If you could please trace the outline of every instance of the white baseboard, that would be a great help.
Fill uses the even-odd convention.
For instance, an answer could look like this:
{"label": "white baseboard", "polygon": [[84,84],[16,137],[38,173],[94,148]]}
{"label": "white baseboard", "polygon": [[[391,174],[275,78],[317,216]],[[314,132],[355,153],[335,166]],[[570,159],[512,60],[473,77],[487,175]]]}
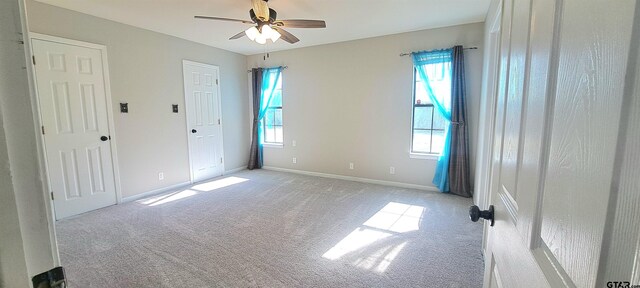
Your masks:
{"label": "white baseboard", "polygon": [[175,190],[179,190],[179,189],[188,187],[192,184],[190,183],[192,182],[188,181],[165,187],[149,191],[134,195],[122,198],[122,202],[120,203],[125,203],[130,202],[144,198],[168,192]]}
{"label": "white baseboard", "polygon": [[234,173],[247,169],[246,167],[242,166],[243,167],[233,168],[235,169],[226,170],[223,175],[231,174]]}
{"label": "white baseboard", "polygon": [[268,166],[263,166],[262,169],[275,171],[292,173],[305,175],[312,176],[353,181],[380,185],[397,187],[438,192],[439,191],[435,186],[431,186],[389,181],[364,178],[349,176],[316,172],[283,168]]}

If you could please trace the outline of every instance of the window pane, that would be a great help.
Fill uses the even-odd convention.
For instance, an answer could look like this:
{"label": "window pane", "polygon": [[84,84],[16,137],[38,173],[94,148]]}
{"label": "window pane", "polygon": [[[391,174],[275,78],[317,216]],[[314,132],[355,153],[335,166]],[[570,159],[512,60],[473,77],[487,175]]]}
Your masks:
{"label": "window pane", "polygon": [[439,111],[434,111],[433,124],[433,129],[445,129],[448,122],[441,114]]}
{"label": "window pane", "polygon": [[271,100],[269,104],[270,107],[281,107],[282,105],[282,90],[278,90],[280,89],[273,91],[273,95]]}
{"label": "window pane", "polygon": [[263,119],[263,121],[266,127],[270,127],[273,126],[274,117],[275,111],[272,109],[267,109],[265,115]]}
{"label": "window pane", "polygon": [[433,142],[432,151],[430,152],[436,153],[440,153],[443,151],[444,145],[444,131],[433,131]]}
{"label": "window pane", "polygon": [[413,152],[428,153],[430,153],[431,139],[431,134],[430,130],[414,130],[413,133]]}
{"label": "window pane", "polygon": [[450,106],[451,82],[451,77],[450,62],[442,63],[426,65],[425,70],[429,78],[429,82],[435,97],[448,110]]}
{"label": "window pane", "polygon": [[415,85],[415,99],[414,104],[430,104],[432,103],[429,98],[427,94],[423,84],[420,82],[416,82]]}
{"label": "window pane", "polygon": [[[283,76],[281,72],[280,75],[278,79],[278,83],[277,81],[275,88],[277,89],[281,89],[282,87],[282,80]],[[275,74],[277,72],[273,71],[275,72],[271,72]],[[274,76],[275,78],[275,75]]]}
{"label": "window pane", "polygon": [[275,131],[274,127],[268,127],[263,131],[264,133],[264,142],[268,142],[272,143],[275,142]]}
{"label": "window pane", "polygon": [[274,114],[275,120],[274,125],[282,126],[283,125],[282,118],[282,109],[274,109]]}
{"label": "window pane", "polygon": [[279,143],[283,143],[283,127],[281,126],[276,126],[275,129],[275,142]]}
{"label": "window pane", "polygon": [[433,107],[414,107],[414,129],[431,129],[432,115]]}

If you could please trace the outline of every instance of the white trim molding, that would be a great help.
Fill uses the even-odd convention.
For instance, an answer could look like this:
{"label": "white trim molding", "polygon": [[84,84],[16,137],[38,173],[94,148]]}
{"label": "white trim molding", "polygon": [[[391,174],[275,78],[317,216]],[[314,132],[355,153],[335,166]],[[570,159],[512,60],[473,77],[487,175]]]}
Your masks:
{"label": "white trim molding", "polygon": [[262,146],[265,148],[275,148],[280,149],[284,148],[284,144],[280,143],[262,143]]}
{"label": "white trim molding", "polygon": [[180,190],[180,189],[189,187],[193,184],[189,181],[185,181],[187,182],[183,182],[166,187],[160,188],[153,190],[122,198],[122,203],[130,202],[164,193],[169,192],[176,190]]}
{"label": "white trim molding", "polygon": [[409,153],[409,158],[414,159],[433,160],[438,160],[440,156],[439,154],[429,154],[413,153]]}
{"label": "white trim molding", "polygon": [[236,173],[241,171],[247,169],[247,168],[243,166],[241,167],[240,167],[224,171],[223,175],[226,175]]}
{"label": "white trim molding", "polygon": [[413,184],[373,179],[341,175],[300,170],[283,168],[268,166],[263,166],[262,169],[274,171],[291,173],[304,175],[321,177],[326,178],[336,179],[366,183],[387,186],[421,190],[439,192],[439,190],[434,186],[432,186]]}

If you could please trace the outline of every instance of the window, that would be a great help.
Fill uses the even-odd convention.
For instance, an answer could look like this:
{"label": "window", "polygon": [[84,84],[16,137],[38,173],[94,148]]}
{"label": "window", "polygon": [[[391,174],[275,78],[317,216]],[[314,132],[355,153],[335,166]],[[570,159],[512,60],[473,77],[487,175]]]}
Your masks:
{"label": "window", "polygon": [[[272,98],[262,120],[263,142],[265,144],[272,144],[283,145],[283,132],[282,109],[282,73],[280,75],[274,89]],[[269,72],[273,74],[277,72]],[[266,102],[266,99],[262,100]]]}
{"label": "window", "polygon": [[[412,132],[411,153],[420,154],[439,154],[443,151],[445,138],[445,129],[447,128],[448,122],[434,106],[422,82],[417,70],[414,67],[414,78],[412,122]],[[425,69],[434,95],[439,102],[444,103],[449,107],[451,94],[451,61],[442,63],[426,64]]]}

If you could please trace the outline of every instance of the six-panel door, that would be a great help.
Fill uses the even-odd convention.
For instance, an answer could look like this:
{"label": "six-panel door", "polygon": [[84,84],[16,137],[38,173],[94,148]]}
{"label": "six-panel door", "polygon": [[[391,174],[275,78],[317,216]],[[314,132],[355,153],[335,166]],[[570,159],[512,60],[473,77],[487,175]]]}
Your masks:
{"label": "six-panel door", "polygon": [[498,94],[491,185],[491,203],[495,205],[496,226],[489,228],[485,287],[603,287],[605,282],[625,279],[609,279],[599,271],[606,260],[601,258],[606,237],[606,219],[613,214],[608,205],[613,188],[617,143],[626,136],[619,134],[626,73],[629,58],[636,1],[600,1],[504,0],[502,4],[502,19]]}
{"label": "six-panel door", "polygon": [[[115,204],[116,198],[114,176],[110,145],[105,85],[101,50],[97,49],[36,39],[32,39],[32,45],[36,63],[35,68],[40,111],[45,132],[44,137],[50,185],[53,193],[56,218],[59,219]],[[107,137],[106,141],[101,140],[102,135]]]}
{"label": "six-panel door", "polygon": [[219,80],[217,67],[193,62],[185,61],[183,66],[185,93],[185,98],[190,161],[191,165],[192,181],[196,182],[222,175],[222,164],[221,121],[219,105],[218,85]]}

